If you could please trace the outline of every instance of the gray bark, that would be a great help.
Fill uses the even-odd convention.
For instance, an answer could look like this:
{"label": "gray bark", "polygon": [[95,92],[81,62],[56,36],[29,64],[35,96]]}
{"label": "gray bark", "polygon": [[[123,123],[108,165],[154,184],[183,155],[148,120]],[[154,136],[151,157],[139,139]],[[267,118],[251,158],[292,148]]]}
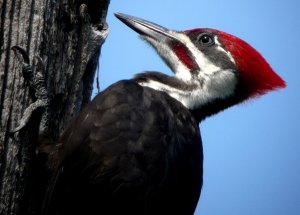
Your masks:
{"label": "gray bark", "polygon": [[16,134],[11,134],[11,130],[17,127],[27,107],[34,101],[34,97],[30,91],[28,84],[22,74],[22,59],[9,49],[13,46],[18,45],[26,49],[32,62],[35,56],[41,56],[45,61],[46,70],[45,77],[49,100],[49,123],[47,127],[47,138],[57,140],[67,124],[90,99],[95,71],[97,67],[102,44],[108,31],[105,21],[109,0],[99,0],[95,1],[89,0],[64,0],[60,1],[50,0],[0,0],[0,85],[0,214],[39,214],[39,207],[47,179],[47,175],[43,158],[36,155],[37,140],[40,133],[39,126],[41,118],[41,113],[35,112],[26,126]]}

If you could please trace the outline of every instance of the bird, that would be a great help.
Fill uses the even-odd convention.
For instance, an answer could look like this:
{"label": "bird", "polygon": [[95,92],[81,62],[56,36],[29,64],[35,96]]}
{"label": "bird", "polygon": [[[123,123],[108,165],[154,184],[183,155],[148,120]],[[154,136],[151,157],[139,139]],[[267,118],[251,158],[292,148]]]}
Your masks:
{"label": "bird", "polygon": [[98,94],[69,124],[49,155],[48,165],[51,175],[43,205],[45,214],[90,214],[113,215],[119,214],[142,215],[157,215],[164,214],[193,215],[201,193],[203,178],[203,150],[199,124],[208,117],[240,103],[263,95],[271,91],[286,87],[286,83],[272,68],[262,55],[244,40],[223,31],[210,28],[198,28],[181,31],[172,30],[143,19],[121,13],[114,13],[117,18],[136,32],[155,49],[158,54],[172,71],[174,75],[167,75],[161,72],[151,71],[142,72],[129,79],[116,82]]}

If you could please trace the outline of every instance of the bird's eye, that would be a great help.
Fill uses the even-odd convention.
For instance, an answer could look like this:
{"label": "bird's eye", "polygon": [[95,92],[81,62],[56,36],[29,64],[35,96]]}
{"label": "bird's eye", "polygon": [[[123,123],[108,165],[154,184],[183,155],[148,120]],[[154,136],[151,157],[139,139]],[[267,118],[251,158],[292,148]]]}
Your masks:
{"label": "bird's eye", "polygon": [[200,45],[205,46],[210,46],[214,44],[214,41],[210,35],[205,34],[200,36],[199,37],[198,42],[199,40]]}

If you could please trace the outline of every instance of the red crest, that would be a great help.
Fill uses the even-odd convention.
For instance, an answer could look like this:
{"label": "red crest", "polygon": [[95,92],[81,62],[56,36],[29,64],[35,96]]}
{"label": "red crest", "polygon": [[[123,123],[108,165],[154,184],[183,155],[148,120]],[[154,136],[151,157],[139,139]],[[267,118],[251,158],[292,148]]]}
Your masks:
{"label": "red crest", "polygon": [[217,32],[225,47],[230,52],[234,59],[240,71],[241,86],[244,88],[245,92],[248,97],[252,97],[262,95],[269,91],[274,90],[280,88],[284,88],[286,85],[283,79],[278,75],[274,71],[269,64],[260,53],[246,42],[239,38],[224,32],[217,30],[211,29],[212,31]]}

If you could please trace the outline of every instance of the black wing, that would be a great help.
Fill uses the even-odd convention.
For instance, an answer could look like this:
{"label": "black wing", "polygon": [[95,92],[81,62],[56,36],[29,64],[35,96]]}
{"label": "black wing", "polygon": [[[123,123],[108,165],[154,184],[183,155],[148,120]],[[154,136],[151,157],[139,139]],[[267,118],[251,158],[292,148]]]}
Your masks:
{"label": "black wing", "polygon": [[122,81],[113,85],[95,97],[69,126],[64,133],[60,141],[61,145],[53,155],[50,164],[54,173],[49,188],[47,202],[49,214],[135,214],[139,215],[146,214],[193,214],[199,196],[202,183],[202,146],[198,126],[188,110],[165,93],[142,87],[133,81]]}

